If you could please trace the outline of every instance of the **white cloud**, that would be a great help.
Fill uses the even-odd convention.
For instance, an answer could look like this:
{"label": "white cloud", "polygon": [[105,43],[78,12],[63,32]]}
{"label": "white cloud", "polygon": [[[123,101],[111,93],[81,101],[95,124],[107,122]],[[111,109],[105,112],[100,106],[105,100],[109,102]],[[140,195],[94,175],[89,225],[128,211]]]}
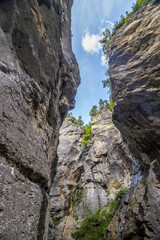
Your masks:
{"label": "white cloud", "polygon": [[[98,32],[97,34],[90,34],[88,30],[87,30],[85,34],[82,38],[82,46],[85,51],[91,54],[99,53],[99,52],[102,48],[102,47],[99,41],[103,38],[103,33],[107,27],[110,31],[112,31],[114,24],[114,23],[109,20],[103,20],[103,24],[102,22],[100,23],[104,26],[103,28],[101,27]],[[102,56],[102,60],[103,58],[104,60],[104,56]],[[101,61],[104,62],[103,60]]]}
{"label": "white cloud", "polygon": [[89,35],[91,34],[87,31],[85,35],[85,36],[82,37],[82,46],[85,51],[92,54],[97,53],[99,53],[100,49],[102,48],[100,42],[99,42],[102,37],[101,35],[97,34],[93,34]]}
{"label": "white cloud", "polygon": [[102,27],[98,30],[103,34],[103,32],[104,32],[106,28],[110,30],[112,32],[114,25],[114,23],[109,20],[102,20],[101,23]]}
{"label": "white cloud", "polygon": [[108,24],[113,30],[114,24],[114,23],[108,20],[106,20],[105,23]]}
{"label": "white cloud", "polygon": [[82,38],[82,46],[85,51],[91,54],[101,53],[102,54],[101,57],[101,64],[102,66],[106,66],[108,65],[108,61],[107,61],[105,56],[102,52],[102,47],[100,42],[99,42],[102,38],[102,32],[101,30],[99,34],[91,34],[87,31],[85,35]]}
{"label": "white cloud", "polygon": [[104,54],[102,54],[101,59],[101,65],[106,66],[108,65],[108,60],[107,62],[106,58]]}

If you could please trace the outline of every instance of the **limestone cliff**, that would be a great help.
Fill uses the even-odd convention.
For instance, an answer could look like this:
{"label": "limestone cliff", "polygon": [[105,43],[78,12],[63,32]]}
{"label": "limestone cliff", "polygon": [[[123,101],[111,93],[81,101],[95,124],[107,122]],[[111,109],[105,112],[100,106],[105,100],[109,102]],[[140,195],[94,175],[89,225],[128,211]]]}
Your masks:
{"label": "limestone cliff", "polygon": [[113,114],[108,110],[104,109],[100,114],[92,119],[92,136],[84,151],[81,145],[81,138],[85,131],[75,124],[73,119],[65,119],[60,131],[60,142],[58,148],[58,158],[59,158],[56,176],[50,193],[51,201],[51,209],[50,232],[49,239],[60,240],[71,240],[72,238],[71,234],[79,227],[79,224],[85,216],[96,213],[99,208],[104,206],[111,202],[119,191],[123,189],[127,189],[131,186],[132,167],[134,164],[134,160],[122,138],[120,133],[111,120]]}
{"label": "limestone cliff", "polygon": [[160,1],[150,1],[131,17],[127,24],[124,25],[112,39],[109,49],[109,69],[112,86],[112,95],[114,102],[114,110],[113,121],[121,133],[128,143],[130,149],[140,164],[140,168],[146,175],[145,180],[137,185],[130,197],[128,203],[121,205],[114,217],[107,234],[106,239],[151,239],[160,237]]}
{"label": "limestone cliff", "polygon": [[138,159],[142,159],[144,167],[150,166],[148,165],[159,156],[160,142],[160,134],[159,130],[160,126],[159,115],[160,117],[160,94],[159,96],[160,86],[159,82],[160,76],[160,4],[156,0],[155,3],[151,4],[150,2],[139,10],[119,31],[113,38],[109,50],[109,68],[112,85],[112,96],[115,102],[114,111],[114,122],[118,127],[127,139],[130,146],[133,150]]}
{"label": "limestone cliff", "polygon": [[[160,233],[160,131],[160,59],[160,0],[152,0],[131,16],[129,20],[114,36],[111,40],[109,47],[109,72],[112,84],[112,97],[114,101],[114,106],[113,123],[111,119],[111,113],[105,110],[92,121],[92,136],[84,151],[81,146],[81,138],[84,133],[82,129],[76,125],[72,119],[66,119],[61,129],[60,140],[60,144],[58,150],[59,161],[58,170],[51,191],[51,208],[50,231],[49,239],[60,240],[72,240],[71,233],[80,227],[82,220],[88,215],[96,213],[101,207],[110,205],[116,197],[116,207],[109,212],[105,207],[109,218],[107,221],[105,235],[101,234],[97,237],[95,229],[95,225],[101,223],[92,221],[93,235],[85,239],[127,240],[139,240],[160,239]],[[117,199],[120,190],[127,189],[122,198]],[[84,239],[84,235],[79,233],[80,237],[75,239]]]}
{"label": "limestone cliff", "polygon": [[71,32],[70,28],[71,20],[71,12],[72,0],[30,0],[1,0],[0,5],[0,102],[0,183],[0,239],[7,240],[14,240],[47,239],[48,229],[47,225],[48,217],[48,194],[55,171],[57,156],[56,152],[58,141],[58,135],[59,129],[67,111],[74,107],[74,99],[77,87],[80,82],[78,66],[71,48]]}

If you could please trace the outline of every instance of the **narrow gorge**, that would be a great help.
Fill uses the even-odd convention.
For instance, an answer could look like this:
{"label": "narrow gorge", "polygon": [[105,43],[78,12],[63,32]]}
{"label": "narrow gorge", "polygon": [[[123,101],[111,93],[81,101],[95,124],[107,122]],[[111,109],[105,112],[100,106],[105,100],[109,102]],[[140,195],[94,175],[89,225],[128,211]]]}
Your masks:
{"label": "narrow gorge", "polygon": [[74,108],[77,89],[80,83],[79,68],[72,49],[71,38],[71,8],[74,0],[1,0],[0,5],[0,168],[0,240],[121,240],[160,240],[160,0],[150,0],[129,17],[125,24],[113,35],[108,45],[109,73],[113,103],[113,108],[105,106],[94,115],[86,130],[78,124],[74,117],[67,115],[68,111]]}
{"label": "narrow gorge", "polygon": [[[132,167],[135,161],[132,156],[118,129],[114,125],[112,121],[112,114],[109,110],[103,109],[100,114],[92,119],[91,127],[92,131],[92,136],[84,150],[81,142],[84,131],[81,127],[77,126],[72,118],[65,119],[60,132],[60,141],[58,149],[58,153],[59,159],[57,171],[50,194],[51,200],[51,215],[54,238],[50,239],[72,239],[72,234],[78,225],[86,215],[93,215],[101,208],[105,209],[112,199],[115,199],[117,193],[122,192],[126,192],[129,188],[131,184],[132,171]],[[96,239],[96,232],[89,238]],[[139,175],[140,179],[136,180],[142,180],[143,176]],[[60,223],[56,226],[53,226],[57,223]]]}

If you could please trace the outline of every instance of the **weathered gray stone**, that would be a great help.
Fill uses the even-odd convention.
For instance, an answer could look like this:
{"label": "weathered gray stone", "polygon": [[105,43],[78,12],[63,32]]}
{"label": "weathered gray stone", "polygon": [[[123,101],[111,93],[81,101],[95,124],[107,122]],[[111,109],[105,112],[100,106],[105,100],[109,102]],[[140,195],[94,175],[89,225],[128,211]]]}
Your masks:
{"label": "weathered gray stone", "polygon": [[[160,86],[159,82],[160,74],[159,56],[160,42],[160,13],[160,6],[159,1],[150,1],[129,19],[128,23],[121,28],[111,41],[109,51],[109,56],[110,74],[112,85],[112,96],[114,100],[114,109],[113,120],[117,128],[114,125],[111,120],[111,113],[104,111],[98,116],[92,119],[92,137],[88,143],[84,151],[81,151],[80,138],[83,133],[78,126],[74,126],[73,120],[65,120],[60,137],[59,153],[58,153],[60,161],[56,177],[51,192],[51,204],[50,239],[61,240],[61,239],[72,240],[71,233],[77,228],[84,215],[91,211],[94,213],[102,206],[110,202],[121,188],[129,187],[128,191],[119,203],[116,210],[112,214],[112,220],[103,239],[112,240],[140,240],[159,239],[160,233],[160,167],[159,163],[160,135],[159,127],[160,105]],[[60,224],[54,227],[53,220],[60,220]],[[122,138],[123,137],[129,146],[130,150],[128,150],[127,146]],[[73,136],[73,142],[70,140]]]}
{"label": "weathered gray stone", "polygon": [[1,186],[2,190],[0,195],[1,201],[0,212],[1,216],[0,231],[0,238],[9,240],[24,239],[47,239],[48,231],[47,223],[48,205],[48,194],[55,171],[57,159],[56,148],[57,150],[59,129],[64,118],[68,110],[74,108],[74,99],[80,80],[78,66],[71,48],[71,12],[72,0],[55,1],[49,0],[18,0],[12,1],[10,0],[0,1],[0,80],[0,149],[1,167],[0,176],[2,179]]}
{"label": "weathered gray stone", "polygon": [[159,81],[160,77],[160,6],[159,1],[153,1],[152,5],[150,0],[149,3],[143,7],[131,17],[127,24],[124,25],[112,39],[109,49],[109,69],[112,86],[112,95],[114,102],[114,111],[113,120],[115,124],[121,132],[123,136],[127,139],[129,146],[132,151],[145,167],[148,167],[152,161],[156,158],[160,159],[159,157],[160,141],[160,117],[160,85]]}
{"label": "weathered gray stone", "polygon": [[[104,109],[100,114],[100,115],[92,119],[92,137],[84,150],[81,144],[81,138],[85,131],[75,124],[73,119],[65,119],[60,132],[60,141],[58,149],[58,155],[59,159],[58,164],[57,171],[50,194],[51,200],[51,211],[50,232],[49,239],[62,240],[62,239],[69,240],[73,239],[71,235],[78,226],[78,222],[82,220],[86,214],[96,213],[98,209],[111,201],[120,190],[120,189],[129,188],[131,183],[131,179],[133,160],[127,146],[123,141],[119,131],[115,127],[111,120],[112,116],[111,112]],[[59,226],[54,226],[55,220],[59,220]]]}
{"label": "weathered gray stone", "polygon": [[113,121],[126,140],[132,153],[136,158],[137,163],[132,180],[131,188],[128,193],[128,198],[121,203],[107,231],[105,239],[110,240],[128,239],[135,240],[159,239],[160,229],[160,190],[159,186],[160,182],[160,159],[159,155],[160,145],[160,126],[159,122],[160,110],[160,63],[159,59],[160,51],[160,1],[150,1],[130,18],[127,24],[124,25],[112,39],[109,48],[109,58],[110,74],[112,85],[112,94],[114,101],[114,110]]}
{"label": "weathered gray stone", "polygon": [[[37,185],[30,181],[26,178],[16,169],[14,165],[9,164],[4,158],[1,158],[0,171],[1,171],[0,180],[1,184],[0,193],[0,203],[1,201],[0,210],[0,231],[2,238],[7,240],[12,239],[37,239],[38,235],[37,228],[38,227],[39,233],[43,230],[40,225],[38,226],[40,215],[41,209],[46,208],[48,204],[48,198],[44,190]],[[44,207],[41,203],[45,203]]]}

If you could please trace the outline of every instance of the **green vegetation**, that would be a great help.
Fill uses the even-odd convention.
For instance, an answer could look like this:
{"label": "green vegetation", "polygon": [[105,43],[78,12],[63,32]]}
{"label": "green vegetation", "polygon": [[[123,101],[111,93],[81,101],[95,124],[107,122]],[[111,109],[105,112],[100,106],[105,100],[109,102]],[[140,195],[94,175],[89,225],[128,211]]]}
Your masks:
{"label": "green vegetation", "polygon": [[76,194],[76,197],[73,201],[73,205],[78,204],[81,202],[82,198],[82,196],[84,189],[75,189],[74,193]]}
{"label": "green vegetation", "polygon": [[121,199],[124,195],[128,189],[121,189],[116,195],[115,199],[114,200],[110,202],[109,207],[109,213],[113,212],[113,210],[114,212],[116,208],[119,201],[120,199],[121,201]]}
{"label": "green vegetation", "polygon": [[68,113],[66,117],[66,118],[70,118],[74,120],[74,124],[77,126],[81,126],[80,127],[84,128],[84,121],[83,121],[81,116],[77,117],[79,118],[77,120],[73,115],[72,117],[72,113]]}
{"label": "green vegetation", "polygon": [[90,113],[89,113],[91,117],[96,116],[99,110],[97,106],[98,105],[94,105],[90,111]]}
{"label": "green vegetation", "polygon": [[117,139],[115,137],[112,142],[113,145],[115,145],[117,141]]}
{"label": "green vegetation", "polygon": [[72,235],[74,239],[78,240],[82,239],[87,240],[102,240],[103,238],[103,236],[107,228],[111,221],[111,217],[110,219],[106,211],[107,210],[105,210],[101,212],[102,208],[100,208],[97,212],[96,214],[93,214],[85,218],[81,224],[81,225],[80,229],[73,233]]}
{"label": "green vegetation", "polygon": [[48,235],[51,235],[52,232],[50,228],[48,230]]}
{"label": "green vegetation", "polygon": [[144,179],[138,182],[145,185],[147,185],[147,178]]}
{"label": "green vegetation", "polygon": [[108,47],[110,43],[111,37],[112,36],[110,31],[108,31],[110,30],[106,28],[104,32],[103,33],[103,37],[100,41],[100,42],[102,45],[103,50],[105,57],[106,55],[106,61],[108,58]]}
{"label": "green vegetation", "polygon": [[[132,9],[133,10],[129,13],[130,12],[126,12],[125,16],[121,15],[121,16],[120,20],[115,22],[112,33],[107,29],[103,32],[103,37],[101,41],[100,39],[100,42],[102,45],[103,50],[104,54],[105,57],[108,62],[108,51],[109,45],[111,41],[112,38],[124,24],[128,22],[129,19],[132,15],[134,13],[139,9],[150,0],[137,0],[135,4],[133,4]],[[106,71],[106,80],[104,80],[102,81],[103,85],[103,87],[108,87],[110,90],[111,86],[111,82],[108,71],[107,73]]]}
{"label": "green vegetation", "polygon": [[135,12],[150,0],[137,0],[135,4],[134,3],[132,8],[133,12]]}
{"label": "green vegetation", "polygon": [[104,88],[108,87],[110,90],[111,86],[111,81],[108,75],[108,73],[104,75],[108,76],[107,77],[106,80],[102,80],[103,85],[103,89]]}
{"label": "green vegetation", "polygon": [[114,200],[110,203],[109,204],[102,207],[94,214],[92,213],[90,213],[90,215],[85,217],[80,226],[80,229],[79,229],[72,234],[73,238],[76,240],[103,240],[103,236],[112,220],[111,213],[112,213],[116,210],[117,206],[117,205],[126,191],[126,189],[121,189],[116,195],[115,200]]}
{"label": "green vegetation", "polygon": [[131,15],[137,11],[139,11],[137,10],[143,6],[143,5],[149,1],[150,0],[137,0],[135,4],[133,4],[132,9],[132,11],[130,13],[126,12],[126,16],[121,15],[121,19],[115,23],[114,27],[113,28],[112,36],[126,23],[127,23]]}
{"label": "green vegetation", "polygon": [[75,218],[75,221],[78,221],[78,216],[73,217]]}
{"label": "green vegetation", "polygon": [[113,107],[114,103],[112,99],[110,99],[110,103],[109,104],[107,100],[104,100],[100,99],[99,102],[99,107],[96,105],[94,105],[90,111],[90,116],[93,117],[98,115],[101,111],[101,110],[105,108],[106,109],[111,111],[112,113],[113,111]]}
{"label": "green vegetation", "polygon": [[83,137],[82,140],[81,144],[82,144],[84,150],[85,148],[86,147],[88,142],[91,138],[92,137],[91,128],[91,124],[88,124],[85,128],[85,134],[81,137]]}
{"label": "green vegetation", "polygon": [[112,33],[107,29],[106,28],[104,32],[103,33],[103,39],[100,41],[102,45],[103,49],[103,51],[107,59],[108,59],[108,47],[110,43],[112,36],[115,35],[116,32],[126,23],[127,23],[130,17],[134,13],[139,10],[142,6],[148,2],[150,0],[137,0],[135,4],[133,4],[132,9],[133,10],[129,13],[130,12],[126,12],[126,16],[121,15],[121,16],[120,20],[115,22]]}
{"label": "green vegetation", "polygon": [[61,222],[60,220],[53,220],[53,222],[54,226],[58,226]]}

